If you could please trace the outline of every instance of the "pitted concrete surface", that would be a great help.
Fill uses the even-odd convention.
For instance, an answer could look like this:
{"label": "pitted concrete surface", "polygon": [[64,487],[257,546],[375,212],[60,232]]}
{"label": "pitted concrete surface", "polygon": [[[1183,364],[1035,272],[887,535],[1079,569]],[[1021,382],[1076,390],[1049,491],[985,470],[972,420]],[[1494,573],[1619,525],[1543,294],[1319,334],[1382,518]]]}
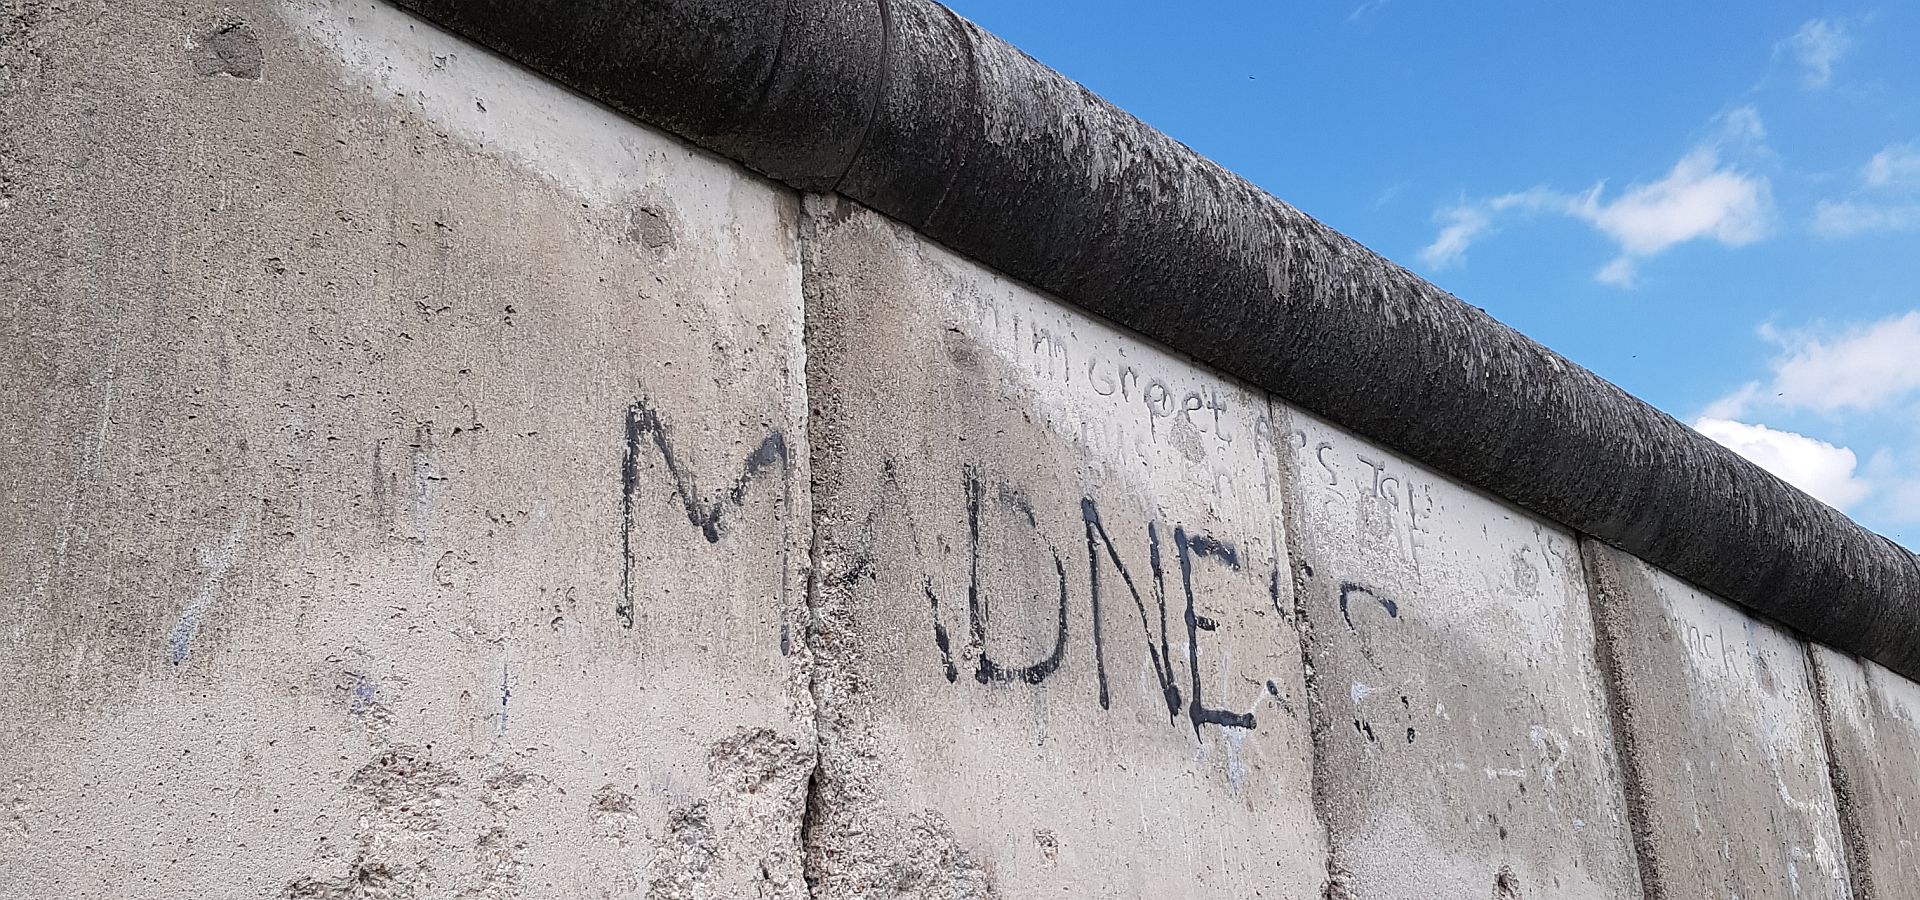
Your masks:
{"label": "pitted concrete surface", "polygon": [[1320,897],[1325,879],[1324,833],[1311,808],[1307,710],[1278,498],[1280,470],[1263,397],[928,244],[903,227],[847,202],[809,197],[808,328],[816,458],[816,688],[822,713],[821,777],[808,849],[818,897]]}
{"label": "pitted concrete surface", "polygon": [[[1328,365],[1323,335],[1355,315],[1373,353],[1480,372],[1499,346],[1412,352],[1375,330],[1377,288],[1413,282],[1307,224],[1320,250],[1283,256],[1330,318],[1277,330],[1272,306],[1213,315],[1259,293],[1194,261],[1273,263],[1260,242],[1217,242],[1208,216],[1120,263],[1105,258],[1167,223],[1086,212],[1150,209],[1116,173],[1115,194],[1052,210],[1061,172],[1032,171],[1033,197],[987,194],[985,157],[911,159],[913,109],[958,71],[964,46],[1033,119],[990,127],[1008,160],[1093,123],[1056,115],[1066,83],[925,2],[895,4],[894,81],[855,58],[820,58],[837,27],[882,47],[864,7],[809,0],[777,22],[731,2],[680,4],[867,80],[885,122],[867,136],[810,119],[821,144],[779,145],[812,81],[787,82],[747,41],[730,46],[765,104],[717,107],[677,93],[678,124],[794,173],[865,146],[883,163],[839,184],[850,193],[914,191],[923,163],[952,181],[914,229],[839,197],[795,195],[372,0],[17,2],[0,7],[0,122],[0,186],[0,488],[0,594],[11,599],[0,660],[13,679],[0,722],[0,897],[344,898],[1427,898],[1844,898],[1916,898],[1912,806],[1920,785],[1920,691],[1888,670],[1798,640],[1631,557],[1516,510],[932,243],[942,233],[981,254],[1018,243],[1054,211],[1116,237],[1092,250],[1064,231],[1006,258],[1146,331],[1178,336],[1255,376],[1326,377],[1380,433],[1418,432],[1478,394],[1381,396],[1369,369]],[[1747,511],[1722,534],[1688,526],[1727,512],[1642,501],[1665,493],[1606,483],[1640,505],[1632,522],[1560,467],[1590,464],[1510,429],[1460,427],[1452,471],[1563,506],[1737,587],[1789,576],[1871,590],[1786,592],[1743,601],[1805,613],[1895,664],[1910,650],[1892,553],[1855,558],[1855,533],[1777,525],[1778,491],[1715,458],[1652,467]],[[1573,423],[1572,447],[1645,412],[1603,391],[1603,413]],[[1483,437],[1497,432],[1552,463],[1502,470]],[[515,23],[593,5],[515,0]],[[1458,321],[1415,335],[1517,336]],[[704,72],[700,48],[676,47],[673,65]],[[614,62],[644,74],[661,59],[627,53]]]}
{"label": "pitted concrete surface", "polygon": [[1593,579],[1597,614],[1616,700],[1641,861],[1649,898],[1737,897],[1752,900],[1853,897],[1823,734],[1804,645],[1792,635],[1618,550],[1587,540],[1582,547]]}
{"label": "pitted concrete surface", "polygon": [[1833,763],[1834,784],[1840,803],[1840,819],[1848,850],[1847,856],[1858,900],[1920,900],[1920,686],[1881,666],[1816,645],[1812,653]]}
{"label": "pitted concrete surface", "polygon": [[567,0],[399,0],[567,83],[801,189],[837,191],[986,266],[1161,342],[1465,483],[1625,550],[1822,641],[1920,678],[1920,559],[1728,449],[1218,166],[931,0],[654,0],[620,3]]}
{"label": "pitted concrete surface", "polygon": [[1597,680],[1592,620],[1577,543],[1571,533],[1448,480],[1307,414],[1292,411],[1278,420],[1290,455],[1289,504],[1294,573],[1317,689],[1316,773],[1344,898],[1443,898],[1476,897],[1637,898],[1640,892],[1605,696]]}
{"label": "pitted concrete surface", "polygon": [[0,731],[0,898],[804,897],[798,826],[814,748],[802,640],[807,496],[797,197],[382,5],[365,2],[129,2],[8,5],[0,109],[0,268],[4,273],[0,589],[9,599],[0,656],[11,681]]}

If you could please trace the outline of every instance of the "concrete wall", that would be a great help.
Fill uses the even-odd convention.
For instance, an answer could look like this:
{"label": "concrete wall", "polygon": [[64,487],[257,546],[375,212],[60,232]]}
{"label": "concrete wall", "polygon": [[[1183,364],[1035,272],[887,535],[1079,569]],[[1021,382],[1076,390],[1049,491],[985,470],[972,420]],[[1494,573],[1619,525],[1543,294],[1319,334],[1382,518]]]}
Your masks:
{"label": "concrete wall", "polygon": [[1302,620],[1318,685],[1320,733],[1315,760],[1338,873],[1354,896],[1624,898],[1640,894],[1610,720],[1597,673],[1590,601],[1574,534],[1459,485],[1303,413],[1286,412],[1283,427],[1292,451],[1289,503]]}
{"label": "concrete wall", "polygon": [[822,200],[810,206],[808,321],[817,511],[815,612],[820,622],[816,684],[822,716],[822,783],[814,860],[824,897],[866,897],[906,878],[920,896],[1316,897],[1325,875],[1325,833],[1314,817],[1308,705],[1285,558],[1280,464],[1264,398],[924,242],[902,227],[847,203]]}
{"label": "concrete wall", "polygon": [[0,122],[0,178],[4,359],[0,588],[12,602],[0,654],[14,681],[0,729],[0,897],[886,897],[1661,898],[1920,897],[1912,847],[1920,793],[1920,686],[1755,619],[1645,563],[1497,500],[992,271],[841,197],[797,193],[637,124],[373,0],[127,1],[0,10]]}
{"label": "concrete wall", "polygon": [[1586,554],[1596,576],[1599,615],[1630,773],[1630,791],[1650,895],[1735,898],[1852,897],[1824,736],[1804,644],[1783,631],[1614,549],[1589,543]]}
{"label": "concrete wall", "polygon": [[340,2],[11,4],[6,126],[4,391],[0,579],[10,607],[0,649],[10,679],[0,753],[0,897],[804,896],[797,825],[814,746],[803,647],[807,506],[798,198],[380,5]]}
{"label": "concrete wall", "polygon": [[1846,842],[1847,858],[1858,897],[1880,900],[1920,900],[1920,686],[1880,667],[1815,645],[1812,662],[1833,770],[1833,787],[1839,803],[1839,824]]}

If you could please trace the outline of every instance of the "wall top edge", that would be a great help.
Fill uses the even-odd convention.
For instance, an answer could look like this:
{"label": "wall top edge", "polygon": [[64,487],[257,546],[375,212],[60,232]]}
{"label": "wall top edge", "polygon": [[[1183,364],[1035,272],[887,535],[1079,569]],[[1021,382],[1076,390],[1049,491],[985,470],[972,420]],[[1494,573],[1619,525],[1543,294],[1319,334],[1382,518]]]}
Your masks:
{"label": "wall top edge", "polygon": [[1920,558],[1640,400],[1239,178],[930,0],[397,0],[406,8],[622,111],[799,189],[843,194],[995,269],[1159,341],[1444,472],[1628,552],[1814,639],[1920,679]]}

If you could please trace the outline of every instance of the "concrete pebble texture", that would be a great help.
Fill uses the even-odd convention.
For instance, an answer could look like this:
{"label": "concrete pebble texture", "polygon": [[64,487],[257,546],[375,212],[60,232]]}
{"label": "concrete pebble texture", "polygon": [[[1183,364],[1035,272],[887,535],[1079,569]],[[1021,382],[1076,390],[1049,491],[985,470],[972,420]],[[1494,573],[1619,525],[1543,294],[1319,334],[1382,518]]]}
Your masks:
{"label": "concrete pebble texture", "polygon": [[1633,898],[1640,893],[1605,693],[1598,682],[1590,604],[1576,539],[1568,531],[1442,477],[1303,412],[1281,419],[1291,462],[1288,494],[1294,570],[1321,707],[1315,772],[1334,839],[1336,870],[1344,896],[1414,898],[1537,896],[1561,898]]}
{"label": "concrete pebble texture", "polygon": [[1652,898],[1708,897],[1756,899],[1853,898],[1821,721],[1804,644],[1790,634],[1619,551],[1588,541],[1583,548],[1596,582],[1596,609],[1613,679],[1647,895]]}
{"label": "concrete pebble texture", "polygon": [[1861,900],[1920,900],[1920,686],[1880,666],[1817,645],[1811,648],[1832,757],[1835,789],[1857,897]]}
{"label": "concrete pebble texture", "polygon": [[0,589],[0,665],[12,680],[0,716],[0,898],[411,900],[510,898],[1025,900],[1029,898],[1683,898],[1919,900],[1920,686],[1763,622],[1626,554],[1511,506],[952,251],[838,193],[804,194],[698,150],[377,0],[13,0],[0,15]]}
{"label": "concrete pebble texture", "polygon": [[6,67],[5,126],[5,316],[0,584],[10,602],[0,650],[10,680],[0,753],[0,896],[11,898],[803,896],[798,825],[814,743],[802,650],[807,506],[796,197],[381,5],[342,2],[89,2],[0,8],[30,39]]}
{"label": "concrete pebble texture", "polygon": [[811,851],[822,897],[871,897],[906,878],[916,896],[1318,897],[1325,877],[1325,833],[1313,814],[1307,708],[1279,508],[1279,464],[1263,397],[922,241],[903,227],[843,201],[809,203],[809,344],[817,508],[816,608],[823,790]]}

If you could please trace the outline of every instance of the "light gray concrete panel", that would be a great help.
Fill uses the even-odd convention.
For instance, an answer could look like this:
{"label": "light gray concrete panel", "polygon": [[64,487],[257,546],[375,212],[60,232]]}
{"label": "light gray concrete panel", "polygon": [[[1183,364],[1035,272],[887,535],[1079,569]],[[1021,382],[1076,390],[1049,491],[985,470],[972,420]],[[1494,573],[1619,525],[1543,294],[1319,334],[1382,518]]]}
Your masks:
{"label": "light gray concrete panel", "polygon": [[1345,898],[1631,898],[1640,894],[1577,542],[1567,531],[1442,477],[1302,412],[1286,411],[1278,420],[1290,447],[1289,528],[1301,616],[1309,627],[1307,647],[1323,729],[1317,736],[1317,778]]}
{"label": "light gray concrete panel", "polygon": [[1855,895],[1862,900],[1920,900],[1920,685],[1870,662],[1815,644],[1811,649],[1832,762],[1832,772]]}
{"label": "light gray concrete panel", "polygon": [[959,258],[870,211],[824,198],[809,198],[808,327],[816,477],[816,692],[822,713],[822,763],[808,849],[818,897],[1321,897],[1325,877],[1324,830],[1311,810],[1310,737],[1277,494],[1279,470],[1261,396]]}
{"label": "light gray concrete panel", "polygon": [[0,721],[0,898],[801,897],[799,821],[814,746],[802,642],[807,499],[797,197],[375,2],[126,2],[6,6],[0,145],[0,448],[0,590],[8,599],[0,661],[11,682]]}
{"label": "light gray concrete panel", "polygon": [[1649,897],[1757,900],[1852,897],[1825,746],[1804,645],[1793,635],[1612,547],[1586,540],[1582,548],[1590,571],[1615,699],[1640,856]]}

